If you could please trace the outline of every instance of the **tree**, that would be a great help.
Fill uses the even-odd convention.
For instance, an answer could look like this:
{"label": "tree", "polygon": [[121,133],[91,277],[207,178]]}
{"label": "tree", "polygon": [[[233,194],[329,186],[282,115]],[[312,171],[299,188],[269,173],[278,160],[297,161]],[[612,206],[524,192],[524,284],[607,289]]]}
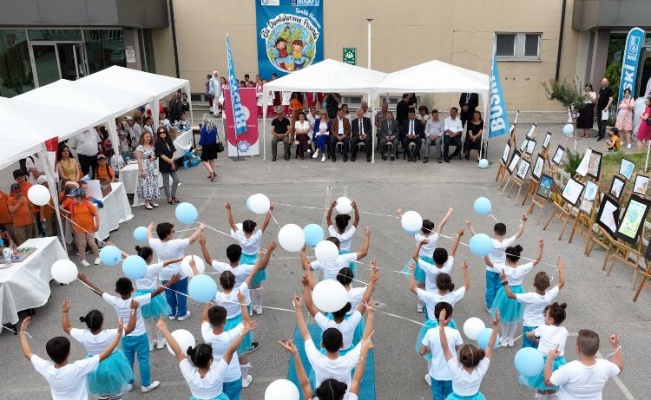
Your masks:
{"label": "tree", "polygon": [[571,116],[574,130],[574,149],[576,152],[577,141],[576,118],[578,114],[578,110],[584,106],[586,100],[585,93],[579,84],[578,80],[573,81],[569,81],[565,79],[559,81],[551,78],[549,82],[544,82],[543,85],[548,99],[560,102],[568,111]]}

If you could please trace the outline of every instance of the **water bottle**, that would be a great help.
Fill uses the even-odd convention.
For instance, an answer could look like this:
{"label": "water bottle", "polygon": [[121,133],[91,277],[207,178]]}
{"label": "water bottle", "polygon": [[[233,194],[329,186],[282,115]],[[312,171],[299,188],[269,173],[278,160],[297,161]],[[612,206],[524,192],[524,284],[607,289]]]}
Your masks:
{"label": "water bottle", "polygon": [[4,247],[3,250],[3,255],[4,261],[7,267],[13,266],[12,265],[13,252],[12,249],[8,247]]}

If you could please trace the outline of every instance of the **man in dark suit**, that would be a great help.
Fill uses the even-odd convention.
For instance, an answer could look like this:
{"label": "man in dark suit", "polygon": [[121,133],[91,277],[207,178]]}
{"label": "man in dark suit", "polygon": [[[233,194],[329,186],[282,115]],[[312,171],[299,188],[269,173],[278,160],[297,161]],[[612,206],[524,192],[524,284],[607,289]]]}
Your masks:
{"label": "man in dark suit", "polygon": [[352,137],[351,162],[355,162],[358,149],[357,145],[361,142],[364,142],[367,162],[370,162],[373,149],[372,146],[372,127],[370,118],[364,117],[364,112],[361,108],[356,112],[357,118],[352,121]]}
{"label": "man in dark suit", "polygon": [[477,93],[462,93],[459,100],[460,112],[460,118],[463,126],[465,127],[466,121],[472,120],[475,111],[479,103],[479,98]]}
{"label": "man in dark suit", "polygon": [[392,112],[387,112],[384,119],[381,122],[378,134],[379,140],[379,147],[383,160],[387,161],[386,150],[387,143],[392,143],[391,154],[391,161],[395,160],[398,144],[398,139],[399,133],[397,121],[394,120]]}
{"label": "man in dark suit", "polygon": [[[422,138],[424,135],[424,128],[422,125],[421,121],[415,119],[415,110],[410,110],[408,114],[408,119],[403,122],[401,131],[403,135],[402,146],[403,144],[403,150],[408,159],[408,162],[415,162],[418,155],[419,155],[422,142]],[[413,151],[410,151],[409,146],[410,142],[415,144]]]}
{"label": "man in dark suit", "polygon": [[351,132],[351,125],[348,118],[344,117],[344,113],[342,108],[339,108],[337,112],[337,118],[333,119],[331,123],[330,140],[330,153],[332,162],[336,162],[336,146],[339,142],[343,143],[343,161],[347,163]]}
{"label": "man in dark suit", "polygon": [[[398,102],[396,109],[396,116],[395,118],[397,122],[399,127],[401,127],[403,122],[408,119],[408,112],[414,108],[409,108],[408,103],[410,99],[410,94],[406,93],[402,95],[402,100]],[[404,136],[404,133],[401,133],[401,137]]]}

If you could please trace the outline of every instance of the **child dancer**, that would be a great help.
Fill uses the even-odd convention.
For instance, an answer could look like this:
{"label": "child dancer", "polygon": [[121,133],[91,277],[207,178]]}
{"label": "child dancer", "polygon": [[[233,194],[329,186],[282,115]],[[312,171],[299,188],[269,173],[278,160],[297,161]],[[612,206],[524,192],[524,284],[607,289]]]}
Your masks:
{"label": "child dancer", "polygon": [[186,353],[183,352],[178,343],[171,334],[168,329],[166,322],[161,318],[157,325],[162,332],[168,344],[173,351],[177,359],[182,374],[192,393],[191,400],[229,400],[228,396],[224,394],[223,389],[224,378],[231,360],[242,340],[244,334],[255,328],[255,322],[251,321],[243,327],[243,334],[237,335],[224,354],[219,361],[214,362],[213,351],[209,344],[200,344],[195,347],[189,347]]}
{"label": "child dancer", "polygon": [[[513,245],[517,239],[521,236],[524,230],[528,216],[526,213],[522,216],[520,225],[517,232],[509,238],[505,240],[506,230],[506,225],[503,223],[497,223],[494,227],[493,250],[489,255],[490,260],[495,264],[505,264],[505,249]],[[486,310],[489,314],[496,295],[500,287],[500,271],[497,271],[487,264],[486,269],[486,290],[485,294]],[[476,234],[475,230],[470,219],[467,219],[466,222],[472,235]]]}
{"label": "child dancer", "polygon": [[113,339],[100,354],[71,363],[69,363],[70,349],[70,341],[66,338],[61,336],[50,339],[46,345],[46,350],[52,361],[47,361],[32,353],[28,342],[26,330],[33,317],[27,317],[22,321],[20,332],[20,340],[22,353],[32,364],[37,372],[45,378],[50,386],[52,400],[88,399],[88,392],[86,382],[86,375],[98,369],[100,362],[108,358],[116,348],[122,336],[123,328],[122,320],[119,321],[116,334]]}
{"label": "child dancer", "polygon": [[479,391],[481,383],[489,367],[491,359],[493,355],[493,350],[497,337],[497,330],[500,320],[500,313],[497,309],[492,325],[493,325],[492,332],[487,345],[486,350],[482,350],[471,344],[465,344],[461,346],[458,352],[458,360],[450,349],[445,328],[449,320],[444,309],[439,314],[439,330],[440,342],[444,357],[452,376],[452,392],[445,400],[485,400],[485,396]]}
{"label": "child dancer", "polygon": [[413,260],[425,273],[425,290],[431,292],[436,291],[436,277],[441,273],[450,273],[453,265],[454,259],[460,240],[464,233],[464,229],[460,229],[454,242],[449,257],[447,251],[443,248],[435,248],[433,255],[434,265],[419,258],[420,248],[427,243],[428,239],[424,239],[416,245],[413,256]]}
{"label": "child dancer", "polygon": [[[255,230],[256,224],[253,220],[247,220],[243,221],[241,230],[235,223],[231,211],[231,203],[226,201],[225,206],[227,213],[227,218],[230,225],[241,248],[241,257],[239,261],[240,264],[255,264],[262,244],[262,235],[268,226],[272,217],[272,212],[275,208],[275,204],[271,203],[268,213],[267,213],[260,229]],[[260,315],[263,313],[262,302],[262,290],[261,283],[267,279],[267,273],[265,268],[258,272],[250,286],[250,298],[253,302],[252,309],[256,314]]]}
{"label": "child dancer", "polygon": [[[123,395],[132,389],[130,382],[134,380],[133,372],[125,355],[121,350],[115,349],[107,359],[99,363],[99,367],[86,376],[88,391],[91,395],[103,399],[122,399]],[[83,345],[88,353],[87,359],[101,353],[108,347],[118,334],[117,329],[102,330],[103,322],[103,314],[97,310],[92,310],[84,317],[80,317],[80,321],[86,323],[87,329],[72,328],[69,318],[69,312],[71,305],[70,300],[64,300],[63,304],[62,319],[63,330]],[[131,318],[128,325],[124,329],[124,334],[129,334],[135,327],[136,318]],[[138,303],[132,300],[130,306],[131,314],[135,313],[138,307]]]}
{"label": "child dancer", "polygon": [[[544,324],[544,309],[554,300],[565,283],[564,264],[563,260],[559,257],[558,261],[559,279],[558,284],[553,288],[547,291],[550,285],[550,279],[546,272],[542,271],[537,273],[534,279],[534,284],[535,292],[531,292],[519,294],[513,293],[508,285],[504,286],[506,294],[509,298],[514,299],[525,305],[523,317],[523,348],[528,347],[537,348],[537,344],[533,341],[529,339],[528,333],[538,327]],[[502,272],[500,276],[502,281],[507,281],[506,275]]]}
{"label": "child dancer", "polygon": [[[118,316],[129,323],[130,319],[136,317],[136,323],[135,328],[130,334],[125,336],[122,343],[123,351],[129,361],[131,368],[133,369],[135,355],[137,355],[139,364],[141,390],[144,394],[155,389],[160,385],[160,381],[151,381],[150,370],[149,347],[149,341],[145,327],[141,309],[140,307],[132,314],[130,306],[132,300],[131,296],[134,291],[132,281],[125,277],[121,277],[116,281],[115,290],[120,297],[113,296],[105,292],[89,282],[85,275],[80,273],[77,278],[99,295],[110,305],[114,308]],[[156,297],[172,285],[180,280],[180,274],[175,274],[164,285],[159,287],[151,293],[133,298],[140,306],[142,306],[150,303],[152,298]]]}
{"label": "child dancer", "polygon": [[[314,261],[310,261],[305,254],[306,246],[304,246],[301,252],[301,261],[303,269],[307,271],[311,270],[314,271],[323,270],[323,280],[330,279],[335,280],[337,277],[339,272],[342,268],[349,267],[351,263],[362,259],[367,256],[370,243],[370,239],[371,233],[370,228],[366,227],[364,231],[365,237],[362,247],[359,251],[347,254],[340,254],[334,262],[324,263],[318,260]],[[330,241],[336,245],[339,250],[340,247],[340,241],[335,237],[330,237],[326,240]]]}
{"label": "child dancer", "polygon": [[506,264],[494,264],[488,256],[485,257],[485,262],[491,267],[504,272],[506,280],[502,281],[502,285],[495,298],[492,311],[499,310],[502,317],[502,321],[500,345],[512,347],[515,333],[519,321],[522,317],[524,312],[524,305],[508,297],[503,286],[509,285],[512,293],[516,294],[523,293],[522,282],[523,278],[533,267],[539,263],[542,257],[544,243],[541,238],[539,241],[539,251],[535,259],[531,262],[521,265],[517,265],[523,248],[519,245],[506,248]]}
{"label": "child dancer", "polygon": [[[543,354],[543,358],[546,360],[552,350],[558,351],[558,355],[554,359],[552,366],[553,372],[567,363],[564,356],[564,349],[569,333],[566,328],[560,326],[566,317],[566,303],[560,304],[556,302],[544,308],[544,324],[527,334],[530,340],[537,342],[539,351]],[[555,394],[559,386],[546,385],[544,378],[544,371],[537,375],[532,377],[520,376],[519,380],[523,384],[529,387],[537,390],[536,398],[544,400],[556,399]]]}
{"label": "child dancer", "polygon": [[[335,217],[336,229],[333,224],[332,219],[332,213],[337,204],[335,199],[331,204],[326,215],[326,221],[328,228],[328,233],[331,237],[335,237],[340,241],[339,254],[350,254],[352,239],[356,232],[360,219],[360,214],[355,201],[350,202],[355,214],[355,218],[351,228],[347,230],[346,229],[351,218],[349,214],[339,214]],[[356,276],[356,266],[354,262],[350,262],[349,266]]]}

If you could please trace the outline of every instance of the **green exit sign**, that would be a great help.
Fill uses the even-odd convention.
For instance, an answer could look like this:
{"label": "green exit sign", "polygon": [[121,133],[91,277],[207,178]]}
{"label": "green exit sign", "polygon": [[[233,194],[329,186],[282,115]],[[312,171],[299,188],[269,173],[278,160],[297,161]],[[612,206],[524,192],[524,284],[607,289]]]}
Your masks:
{"label": "green exit sign", "polygon": [[343,48],[343,54],[342,58],[344,63],[350,64],[352,65],[356,65],[357,53],[357,52],[356,48]]}

